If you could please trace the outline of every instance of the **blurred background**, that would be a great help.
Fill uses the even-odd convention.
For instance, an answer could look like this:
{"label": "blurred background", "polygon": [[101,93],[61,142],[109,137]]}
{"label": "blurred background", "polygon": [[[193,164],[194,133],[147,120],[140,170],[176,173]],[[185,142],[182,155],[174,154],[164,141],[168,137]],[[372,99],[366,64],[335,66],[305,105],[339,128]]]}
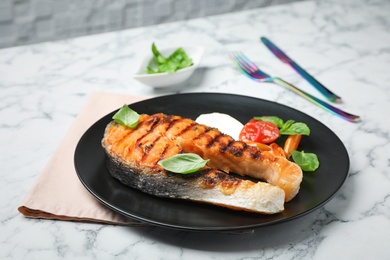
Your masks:
{"label": "blurred background", "polygon": [[2,48],[68,38],[105,32],[169,22],[244,10],[299,1],[303,0],[111,0],[0,0],[0,48]]}

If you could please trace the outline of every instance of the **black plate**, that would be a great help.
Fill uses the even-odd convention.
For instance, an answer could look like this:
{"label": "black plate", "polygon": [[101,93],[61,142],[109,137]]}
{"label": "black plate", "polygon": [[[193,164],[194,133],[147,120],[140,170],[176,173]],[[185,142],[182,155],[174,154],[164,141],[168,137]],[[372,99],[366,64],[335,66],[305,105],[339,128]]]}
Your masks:
{"label": "black plate", "polygon": [[155,98],[131,104],[131,108],[137,112],[151,114],[160,112],[188,117],[194,119],[199,115],[203,113],[219,112],[229,114],[244,123],[254,116],[269,115],[275,115],[285,120],[290,119],[307,123],[311,129],[311,136],[303,138],[300,148],[307,152],[313,152],[317,154],[321,164],[319,169],[314,173],[305,173],[299,194],[291,201],[285,204],[285,210],[281,213],[273,215],[262,215],[230,210],[215,206],[176,200],[157,198],[128,187],[111,177],[105,165],[105,156],[100,143],[106,126],[110,121],[115,111],[102,118],[89,128],[79,141],[75,153],[75,168],[82,183],[95,197],[105,205],[125,216],[147,223],[160,226],[179,229],[197,231],[227,231],[249,229],[279,223],[298,218],[321,207],[331,199],[340,188],[347,178],[349,169],[349,158],[345,147],[338,137],[328,128],[320,122],[305,114],[289,107],[272,102],[250,97],[227,94],[203,93],[192,93],[164,96]]}

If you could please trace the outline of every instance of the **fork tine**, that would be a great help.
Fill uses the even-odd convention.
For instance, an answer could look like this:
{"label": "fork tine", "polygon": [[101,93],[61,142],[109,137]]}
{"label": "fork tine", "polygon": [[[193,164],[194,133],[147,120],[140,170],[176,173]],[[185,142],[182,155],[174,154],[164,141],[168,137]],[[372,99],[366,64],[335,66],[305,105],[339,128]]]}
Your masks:
{"label": "fork tine", "polygon": [[253,72],[257,70],[259,70],[259,69],[246,55],[241,52],[238,52],[237,56],[238,56],[241,62]]}
{"label": "fork tine", "polygon": [[270,78],[270,76],[266,73],[258,68],[248,57],[243,54],[242,55],[243,57],[246,61],[253,69],[259,76],[259,74],[261,75],[265,78]]}
{"label": "fork tine", "polygon": [[237,52],[236,56],[242,66],[245,66],[246,70],[251,72],[248,74],[252,74],[252,76],[256,75],[256,78],[259,78],[259,76],[262,78],[270,78],[270,76],[266,73],[258,68],[246,55],[241,52]]}
{"label": "fork tine", "polygon": [[242,67],[249,73],[250,73],[254,71],[254,69],[247,61],[241,52],[237,52],[233,54],[234,56],[234,57],[241,67]]}
{"label": "fork tine", "polygon": [[245,74],[250,74],[251,72],[249,67],[244,63],[242,61],[236,52],[234,53],[229,54],[229,56],[231,59],[240,70]]}

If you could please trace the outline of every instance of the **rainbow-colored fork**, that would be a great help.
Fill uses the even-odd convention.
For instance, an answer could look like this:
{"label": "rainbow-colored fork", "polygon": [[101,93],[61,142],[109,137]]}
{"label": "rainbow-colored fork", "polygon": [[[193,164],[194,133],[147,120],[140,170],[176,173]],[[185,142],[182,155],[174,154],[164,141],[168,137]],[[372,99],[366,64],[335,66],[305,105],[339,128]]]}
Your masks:
{"label": "rainbow-colored fork", "polygon": [[315,104],[326,111],[338,116],[350,122],[358,122],[361,120],[359,116],[351,114],[333,106],[304,91],[285,81],[280,78],[276,77],[272,77],[262,71],[251,61],[241,52],[235,52],[228,55],[231,59],[240,70],[247,76],[251,79],[260,82],[266,82],[275,83],[290,90],[304,98],[309,101]]}

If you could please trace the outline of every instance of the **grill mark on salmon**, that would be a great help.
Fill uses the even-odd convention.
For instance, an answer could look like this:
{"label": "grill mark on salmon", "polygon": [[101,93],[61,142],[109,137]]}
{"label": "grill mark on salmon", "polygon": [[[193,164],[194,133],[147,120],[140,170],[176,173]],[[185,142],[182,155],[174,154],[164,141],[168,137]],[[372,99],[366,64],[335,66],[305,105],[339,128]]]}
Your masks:
{"label": "grill mark on salmon", "polygon": [[222,149],[221,152],[223,153],[227,151],[232,153],[233,154],[237,157],[241,157],[242,155],[242,148],[237,146],[235,142],[233,141],[229,141],[229,142],[225,149]]}
{"label": "grill mark on salmon", "polygon": [[243,149],[243,153],[245,153],[250,154],[251,158],[255,160],[256,160],[260,159],[261,155],[261,151],[260,150],[254,151],[252,148],[252,146],[245,144]]}
{"label": "grill mark on salmon", "polygon": [[172,120],[172,117],[167,117],[165,122],[169,124],[167,126],[165,130],[166,131],[167,131],[174,125],[176,120]]}
{"label": "grill mark on salmon", "polygon": [[215,138],[212,134],[212,128],[209,128],[201,125],[197,125],[199,126],[196,126],[196,130],[198,131],[198,135],[193,137],[194,141],[199,140],[200,140],[204,139],[206,144],[208,147],[213,143]]}
{"label": "grill mark on salmon", "polygon": [[163,150],[159,158],[159,161],[163,160],[165,157],[165,155],[169,148],[169,145],[166,145]]}

